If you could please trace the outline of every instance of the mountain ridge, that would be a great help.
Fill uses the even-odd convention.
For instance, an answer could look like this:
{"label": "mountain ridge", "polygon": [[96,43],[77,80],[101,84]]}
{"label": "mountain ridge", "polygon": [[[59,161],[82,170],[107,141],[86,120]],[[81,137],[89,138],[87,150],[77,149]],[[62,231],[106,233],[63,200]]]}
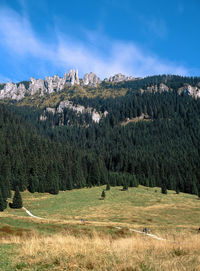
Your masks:
{"label": "mountain ridge", "polygon": [[[47,77],[44,80],[31,77],[30,81],[24,81],[17,83],[9,82],[5,84],[0,84],[0,100],[10,99],[11,100],[20,102],[27,97],[35,96],[40,97],[44,97],[45,95],[49,95],[61,93],[67,94],[69,99],[76,96],[87,96],[91,97],[100,96],[104,97],[125,95],[128,90],[132,90],[142,92],[151,92],[151,93],[176,90],[180,94],[185,93],[195,98],[200,97],[200,77],[184,77],[173,75],[164,75],[150,76],[143,78],[137,78],[130,76],[126,76],[120,73],[110,77],[109,79],[105,78],[102,82],[93,72],[84,75],[83,79],[79,79],[78,74],[78,70],[71,70],[67,73],[65,73],[63,78],[56,75]],[[178,79],[178,83],[174,84]]]}

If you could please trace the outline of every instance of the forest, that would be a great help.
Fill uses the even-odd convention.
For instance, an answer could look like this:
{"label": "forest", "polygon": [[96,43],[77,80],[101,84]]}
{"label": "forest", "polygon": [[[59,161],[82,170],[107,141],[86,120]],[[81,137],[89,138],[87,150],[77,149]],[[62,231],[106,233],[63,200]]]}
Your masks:
{"label": "forest", "polygon": [[[102,112],[106,110],[108,114],[101,119],[99,123],[94,123],[89,114],[78,114],[68,108],[62,113],[53,114],[48,112],[46,121],[39,119],[44,109],[8,103],[0,104],[0,193],[5,201],[10,195],[10,191],[19,187],[20,191],[28,190],[32,192],[48,192],[56,195],[60,190],[75,189],[103,184],[133,186],[140,184],[152,187],[157,186],[179,191],[200,195],[200,115],[200,100],[192,98],[186,93],[179,95],[177,89],[186,82],[194,84],[200,81],[196,78],[167,77],[157,76],[136,83],[126,82],[108,87],[126,87],[128,90],[125,96],[102,98],[74,97],[72,103],[93,107]],[[145,86],[155,83],[165,82],[173,90],[159,93],[138,92],[136,85]],[[148,120],[144,121],[132,122],[122,125],[124,121],[133,119],[143,114],[148,115]]]}

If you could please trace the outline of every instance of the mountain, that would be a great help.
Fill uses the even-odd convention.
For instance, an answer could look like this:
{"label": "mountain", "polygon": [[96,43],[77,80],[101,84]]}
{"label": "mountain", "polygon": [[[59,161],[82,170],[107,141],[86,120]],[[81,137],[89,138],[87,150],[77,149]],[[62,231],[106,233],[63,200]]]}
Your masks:
{"label": "mountain", "polygon": [[[148,186],[160,186],[164,185],[169,189],[179,190],[184,192],[196,194],[200,194],[200,145],[200,120],[199,77],[184,77],[168,75],[164,75],[135,79],[128,77],[124,79],[122,75],[99,82],[93,74],[86,75],[83,80],[79,79],[77,71],[70,71],[64,78],[52,77],[29,82],[14,84],[14,89],[25,89],[24,99],[1,98],[0,109],[0,157],[0,189],[5,200],[9,195],[11,190],[18,186],[21,191],[27,189],[32,192],[38,191],[57,194],[59,190],[63,190],[103,184],[137,186],[138,183]],[[1,94],[6,92],[12,84],[1,85]],[[41,87],[37,89],[34,84]]]}
{"label": "mountain", "polygon": [[[70,87],[76,85],[95,87],[101,83],[101,80],[92,72],[84,75],[83,79],[79,80],[78,74],[78,70],[71,70],[67,73],[65,73],[63,78],[56,75],[52,77],[45,77],[45,80],[40,79],[30,78],[30,81],[24,81],[17,84],[10,82],[0,85],[0,99],[10,98],[18,101],[22,99],[27,95],[33,95],[37,93],[38,95],[42,96],[45,94],[49,94],[61,91],[67,87]],[[119,82],[123,81],[134,80],[134,77],[127,77],[121,74],[116,75],[108,79],[104,79],[104,81],[113,82]]]}

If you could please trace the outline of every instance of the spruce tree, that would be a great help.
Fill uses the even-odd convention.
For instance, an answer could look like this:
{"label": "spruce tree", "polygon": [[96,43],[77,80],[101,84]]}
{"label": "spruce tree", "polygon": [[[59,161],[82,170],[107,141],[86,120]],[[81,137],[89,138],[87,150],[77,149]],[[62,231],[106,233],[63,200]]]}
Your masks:
{"label": "spruce tree", "polygon": [[1,189],[0,192],[0,211],[2,212],[5,208],[5,204],[2,194]]}
{"label": "spruce tree", "polygon": [[128,186],[127,181],[124,181],[123,187],[123,191],[124,191],[128,190]]}
{"label": "spruce tree", "polygon": [[110,190],[110,183],[108,182],[106,186],[106,189],[107,191]]}
{"label": "spruce tree", "polygon": [[106,195],[104,190],[103,189],[101,196],[102,200],[103,198],[104,200]]}
{"label": "spruce tree", "polygon": [[198,196],[200,199],[200,187],[198,190]]}
{"label": "spruce tree", "polygon": [[179,194],[180,190],[177,184],[176,189],[176,194]]}
{"label": "spruce tree", "polygon": [[23,205],[21,195],[18,187],[17,185],[13,199],[12,208],[18,209],[22,208]]}
{"label": "spruce tree", "polygon": [[161,189],[161,193],[163,194],[167,194],[167,189],[165,184],[163,182]]}

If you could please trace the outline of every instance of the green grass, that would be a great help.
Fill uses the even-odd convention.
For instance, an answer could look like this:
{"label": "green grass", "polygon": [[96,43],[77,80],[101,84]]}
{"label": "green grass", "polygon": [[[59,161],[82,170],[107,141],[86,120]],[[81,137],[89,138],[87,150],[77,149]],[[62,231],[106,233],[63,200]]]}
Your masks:
{"label": "green grass", "polygon": [[[165,238],[168,234],[172,235],[181,232],[187,235],[196,234],[200,224],[200,201],[197,196],[183,193],[177,194],[173,191],[168,191],[167,195],[161,194],[160,188],[151,188],[140,186],[137,188],[129,188],[128,191],[121,191],[121,187],[111,187],[111,191],[106,191],[106,196],[105,200],[100,200],[101,194],[105,186],[88,188],[62,192],[57,195],[52,195],[45,193],[36,193],[32,194],[27,191],[21,193],[23,200],[23,205],[35,215],[46,218],[42,220],[30,218],[23,209],[17,210],[8,208],[3,212],[0,213],[0,260],[0,271],[19,270],[33,270],[26,266],[27,262],[23,263],[23,258],[17,267],[16,263],[18,244],[5,244],[1,243],[1,238],[8,238],[21,236],[28,237],[35,234],[44,235],[52,235],[58,233],[65,235],[65,233],[80,237],[85,235],[90,236],[96,231],[103,236],[112,236],[114,239],[127,237],[134,234],[127,229],[132,228],[141,230],[144,227],[149,227],[152,233],[157,234]],[[120,226],[124,229],[119,230],[114,227]],[[87,222],[81,223],[82,217]],[[36,270],[43,270],[38,266]]]}
{"label": "green grass", "polygon": [[[85,188],[76,190],[61,192],[57,195],[51,195],[46,193],[42,194],[36,193],[32,194],[28,192],[23,192],[22,195],[24,206],[35,215],[45,218],[56,223],[56,221],[66,223],[70,221],[75,223],[80,221],[83,217],[87,222],[106,223],[124,223],[124,225],[130,225],[133,227],[140,228],[147,225],[156,228],[188,228],[198,227],[200,224],[200,202],[196,195],[185,194],[183,193],[177,194],[173,191],[168,191],[167,195],[160,194],[160,188],[149,188],[141,186],[137,188],[129,188],[128,191],[121,191],[121,187],[111,187],[111,191],[106,191],[106,196],[105,200],[100,200],[101,192],[105,187],[94,187],[90,189]],[[7,209],[4,213],[4,217],[0,221],[10,220],[6,224],[22,227],[24,224],[27,229],[29,224],[25,218],[29,216],[22,210]]]}
{"label": "green grass", "polygon": [[9,244],[10,245],[5,244],[1,244],[0,242],[0,271],[14,271],[14,269],[12,267],[11,260],[11,256],[13,256],[13,246]]}

